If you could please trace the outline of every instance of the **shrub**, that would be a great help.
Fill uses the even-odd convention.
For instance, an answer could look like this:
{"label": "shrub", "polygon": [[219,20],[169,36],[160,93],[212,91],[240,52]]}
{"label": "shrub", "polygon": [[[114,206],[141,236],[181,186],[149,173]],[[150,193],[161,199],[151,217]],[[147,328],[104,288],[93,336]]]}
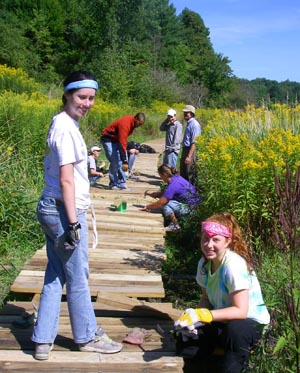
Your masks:
{"label": "shrub", "polygon": [[[221,111],[215,110],[203,130],[203,134],[197,139],[198,158],[199,184],[203,190],[205,199],[203,205],[207,216],[219,211],[230,211],[240,222],[249,238],[253,236],[262,238],[264,242],[268,240],[272,229],[272,216],[276,203],[276,195],[273,177],[273,167],[275,166],[280,174],[284,173],[286,160],[288,160],[290,168],[294,169],[299,165],[300,135],[295,130],[300,127],[300,118],[296,109],[291,109],[296,115],[297,121],[293,119],[293,125],[291,129],[283,129],[278,120],[278,106],[275,111],[249,108],[247,112],[229,112],[224,115],[222,121],[220,115]],[[290,118],[293,114],[286,113],[286,117]]]}

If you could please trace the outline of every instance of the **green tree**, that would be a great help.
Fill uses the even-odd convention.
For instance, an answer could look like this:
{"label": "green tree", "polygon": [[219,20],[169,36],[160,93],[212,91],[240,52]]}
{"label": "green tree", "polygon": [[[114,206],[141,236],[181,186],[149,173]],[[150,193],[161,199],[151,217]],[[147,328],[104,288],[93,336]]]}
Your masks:
{"label": "green tree", "polygon": [[188,72],[185,83],[190,85],[192,84],[194,88],[198,85],[201,90],[194,98],[193,102],[199,102],[199,97],[204,98],[204,92],[206,91],[208,96],[206,101],[216,105],[223,103],[225,95],[231,88],[231,83],[230,79],[232,75],[232,71],[230,67],[228,58],[214,52],[209,35],[209,30],[205,25],[200,15],[185,8],[180,16],[181,23],[183,28],[183,41],[186,47],[186,67]]}
{"label": "green tree", "polygon": [[21,68],[26,71],[30,71],[30,67],[36,65],[37,56],[32,50],[30,41],[24,36],[24,24],[20,23],[18,18],[14,13],[8,12],[4,10],[1,15],[0,22],[0,27],[1,31],[0,36],[0,63],[5,64],[11,67]]}
{"label": "green tree", "polygon": [[3,0],[0,5],[1,14],[0,23],[4,32],[0,37],[4,41],[0,47],[0,61],[10,66],[23,67],[30,75],[43,82],[59,82],[71,70],[83,68],[92,72],[101,84],[104,97],[115,102],[131,102],[137,105],[150,103],[154,99],[175,100],[184,101],[187,93],[195,92],[195,102],[200,105],[207,96],[206,102],[220,103],[229,86],[227,78],[230,73],[228,59],[220,55],[215,55],[209,37],[209,31],[198,14],[185,10],[180,17],[176,17],[176,9],[165,0],[87,0],[83,3],[73,0]]}

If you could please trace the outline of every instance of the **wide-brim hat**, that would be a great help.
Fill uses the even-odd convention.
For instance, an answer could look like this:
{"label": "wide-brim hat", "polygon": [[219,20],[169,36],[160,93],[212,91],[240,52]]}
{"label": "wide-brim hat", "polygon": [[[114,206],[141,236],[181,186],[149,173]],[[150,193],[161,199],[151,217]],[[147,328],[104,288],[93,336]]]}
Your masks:
{"label": "wide-brim hat", "polygon": [[194,114],[195,114],[195,107],[191,105],[186,105],[184,109],[181,111],[186,112],[190,112]]}

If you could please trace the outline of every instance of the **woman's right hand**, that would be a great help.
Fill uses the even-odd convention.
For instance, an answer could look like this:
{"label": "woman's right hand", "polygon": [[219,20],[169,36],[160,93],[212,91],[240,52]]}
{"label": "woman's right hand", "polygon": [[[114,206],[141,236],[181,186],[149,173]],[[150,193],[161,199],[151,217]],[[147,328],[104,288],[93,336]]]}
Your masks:
{"label": "woman's right hand", "polygon": [[80,241],[80,232],[81,226],[79,222],[77,221],[76,223],[70,224],[69,225],[69,229],[67,233],[66,240],[64,244],[66,250],[74,250],[78,245]]}

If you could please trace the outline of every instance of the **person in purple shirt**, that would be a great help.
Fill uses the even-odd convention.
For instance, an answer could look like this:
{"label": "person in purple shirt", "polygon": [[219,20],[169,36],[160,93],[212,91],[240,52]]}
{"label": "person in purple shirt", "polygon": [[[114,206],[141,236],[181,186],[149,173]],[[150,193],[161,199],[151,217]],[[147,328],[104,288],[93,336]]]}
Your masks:
{"label": "person in purple shirt", "polygon": [[201,201],[201,198],[198,194],[195,187],[188,181],[179,175],[177,169],[168,165],[164,164],[158,167],[158,173],[160,177],[167,185],[165,189],[161,191],[150,193],[144,193],[159,200],[147,205],[140,210],[149,212],[153,209],[157,209],[161,208],[164,217],[172,222],[166,227],[166,230],[181,230],[180,226],[178,223],[178,218],[190,213],[191,209],[197,207]]}
{"label": "person in purple shirt", "polygon": [[195,118],[195,107],[191,105],[187,105],[183,110],[184,118],[187,123],[184,133],[182,144],[182,152],[180,160],[180,175],[191,183],[196,185],[196,147],[195,142],[197,136],[201,135],[201,126],[199,122]]}

